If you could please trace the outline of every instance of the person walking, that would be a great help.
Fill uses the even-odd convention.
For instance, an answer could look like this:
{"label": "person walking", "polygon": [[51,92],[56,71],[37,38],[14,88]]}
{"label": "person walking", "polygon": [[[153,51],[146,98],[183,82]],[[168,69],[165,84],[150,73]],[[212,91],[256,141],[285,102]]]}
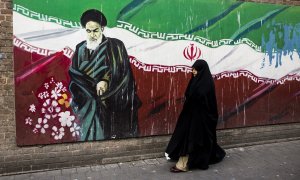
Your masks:
{"label": "person walking", "polygon": [[177,160],[176,165],[170,168],[170,172],[185,172],[191,169],[200,169],[205,170],[209,168],[209,164],[219,163],[225,156],[225,151],[217,144],[216,129],[218,118],[217,102],[216,99],[214,81],[206,61],[201,59],[202,60],[196,60],[192,67],[192,76],[185,92],[185,101],[174,131],[166,149],[166,153],[167,159]]}

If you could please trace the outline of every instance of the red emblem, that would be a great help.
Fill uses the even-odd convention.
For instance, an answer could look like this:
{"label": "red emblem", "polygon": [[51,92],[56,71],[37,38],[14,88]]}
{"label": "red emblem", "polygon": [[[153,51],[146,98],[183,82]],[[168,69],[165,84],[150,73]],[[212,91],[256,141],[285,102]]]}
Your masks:
{"label": "red emblem", "polygon": [[191,61],[199,59],[200,55],[201,57],[201,52],[200,47],[199,49],[196,45],[195,47],[194,44],[190,44],[190,46],[188,46],[184,49],[183,54],[185,58]]}

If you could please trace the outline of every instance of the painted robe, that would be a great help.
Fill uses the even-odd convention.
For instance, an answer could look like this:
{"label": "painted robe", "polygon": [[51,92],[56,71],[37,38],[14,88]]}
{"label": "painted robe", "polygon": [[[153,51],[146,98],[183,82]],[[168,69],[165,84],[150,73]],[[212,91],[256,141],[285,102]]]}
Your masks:
{"label": "painted robe", "polygon": [[[84,41],[78,44],[72,60],[72,64],[69,70],[69,72],[71,79],[69,87],[72,97],[71,107],[79,119],[81,128],[81,141],[134,137],[138,135],[137,109],[140,105],[140,101],[136,93],[136,88],[127,53],[123,42],[117,39],[110,38],[103,36],[102,43],[91,53],[86,47],[87,43]],[[107,81],[108,85],[108,90],[102,95],[98,97],[96,90],[96,84],[101,81]]]}

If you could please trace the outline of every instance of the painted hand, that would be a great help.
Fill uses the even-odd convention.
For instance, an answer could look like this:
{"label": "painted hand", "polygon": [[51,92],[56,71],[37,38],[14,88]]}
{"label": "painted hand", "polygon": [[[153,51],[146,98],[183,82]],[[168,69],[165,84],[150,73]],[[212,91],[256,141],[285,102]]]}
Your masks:
{"label": "painted hand", "polygon": [[108,83],[105,81],[99,81],[101,82],[97,83],[96,88],[97,94],[98,96],[102,95],[107,91],[108,87]]}

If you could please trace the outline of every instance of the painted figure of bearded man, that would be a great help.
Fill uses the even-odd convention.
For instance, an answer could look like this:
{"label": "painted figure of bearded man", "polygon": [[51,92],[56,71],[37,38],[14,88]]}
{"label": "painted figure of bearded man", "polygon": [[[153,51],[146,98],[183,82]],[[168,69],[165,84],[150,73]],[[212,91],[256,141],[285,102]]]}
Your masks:
{"label": "painted figure of bearded man", "polygon": [[103,33],[104,28],[107,24],[107,20],[103,13],[95,9],[91,9],[83,13],[80,20],[83,28],[85,28],[87,35],[87,40],[80,43],[76,46],[76,50],[72,59],[72,64],[69,70],[71,80],[69,86],[72,97],[71,107],[79,120],[81,129],[80,139],[83,141],[133,137],[138,136],[138,121],[137,112],[141,103],[137,95],[136,87],[127,52],[122,41],[113,38],[105,37]]}

